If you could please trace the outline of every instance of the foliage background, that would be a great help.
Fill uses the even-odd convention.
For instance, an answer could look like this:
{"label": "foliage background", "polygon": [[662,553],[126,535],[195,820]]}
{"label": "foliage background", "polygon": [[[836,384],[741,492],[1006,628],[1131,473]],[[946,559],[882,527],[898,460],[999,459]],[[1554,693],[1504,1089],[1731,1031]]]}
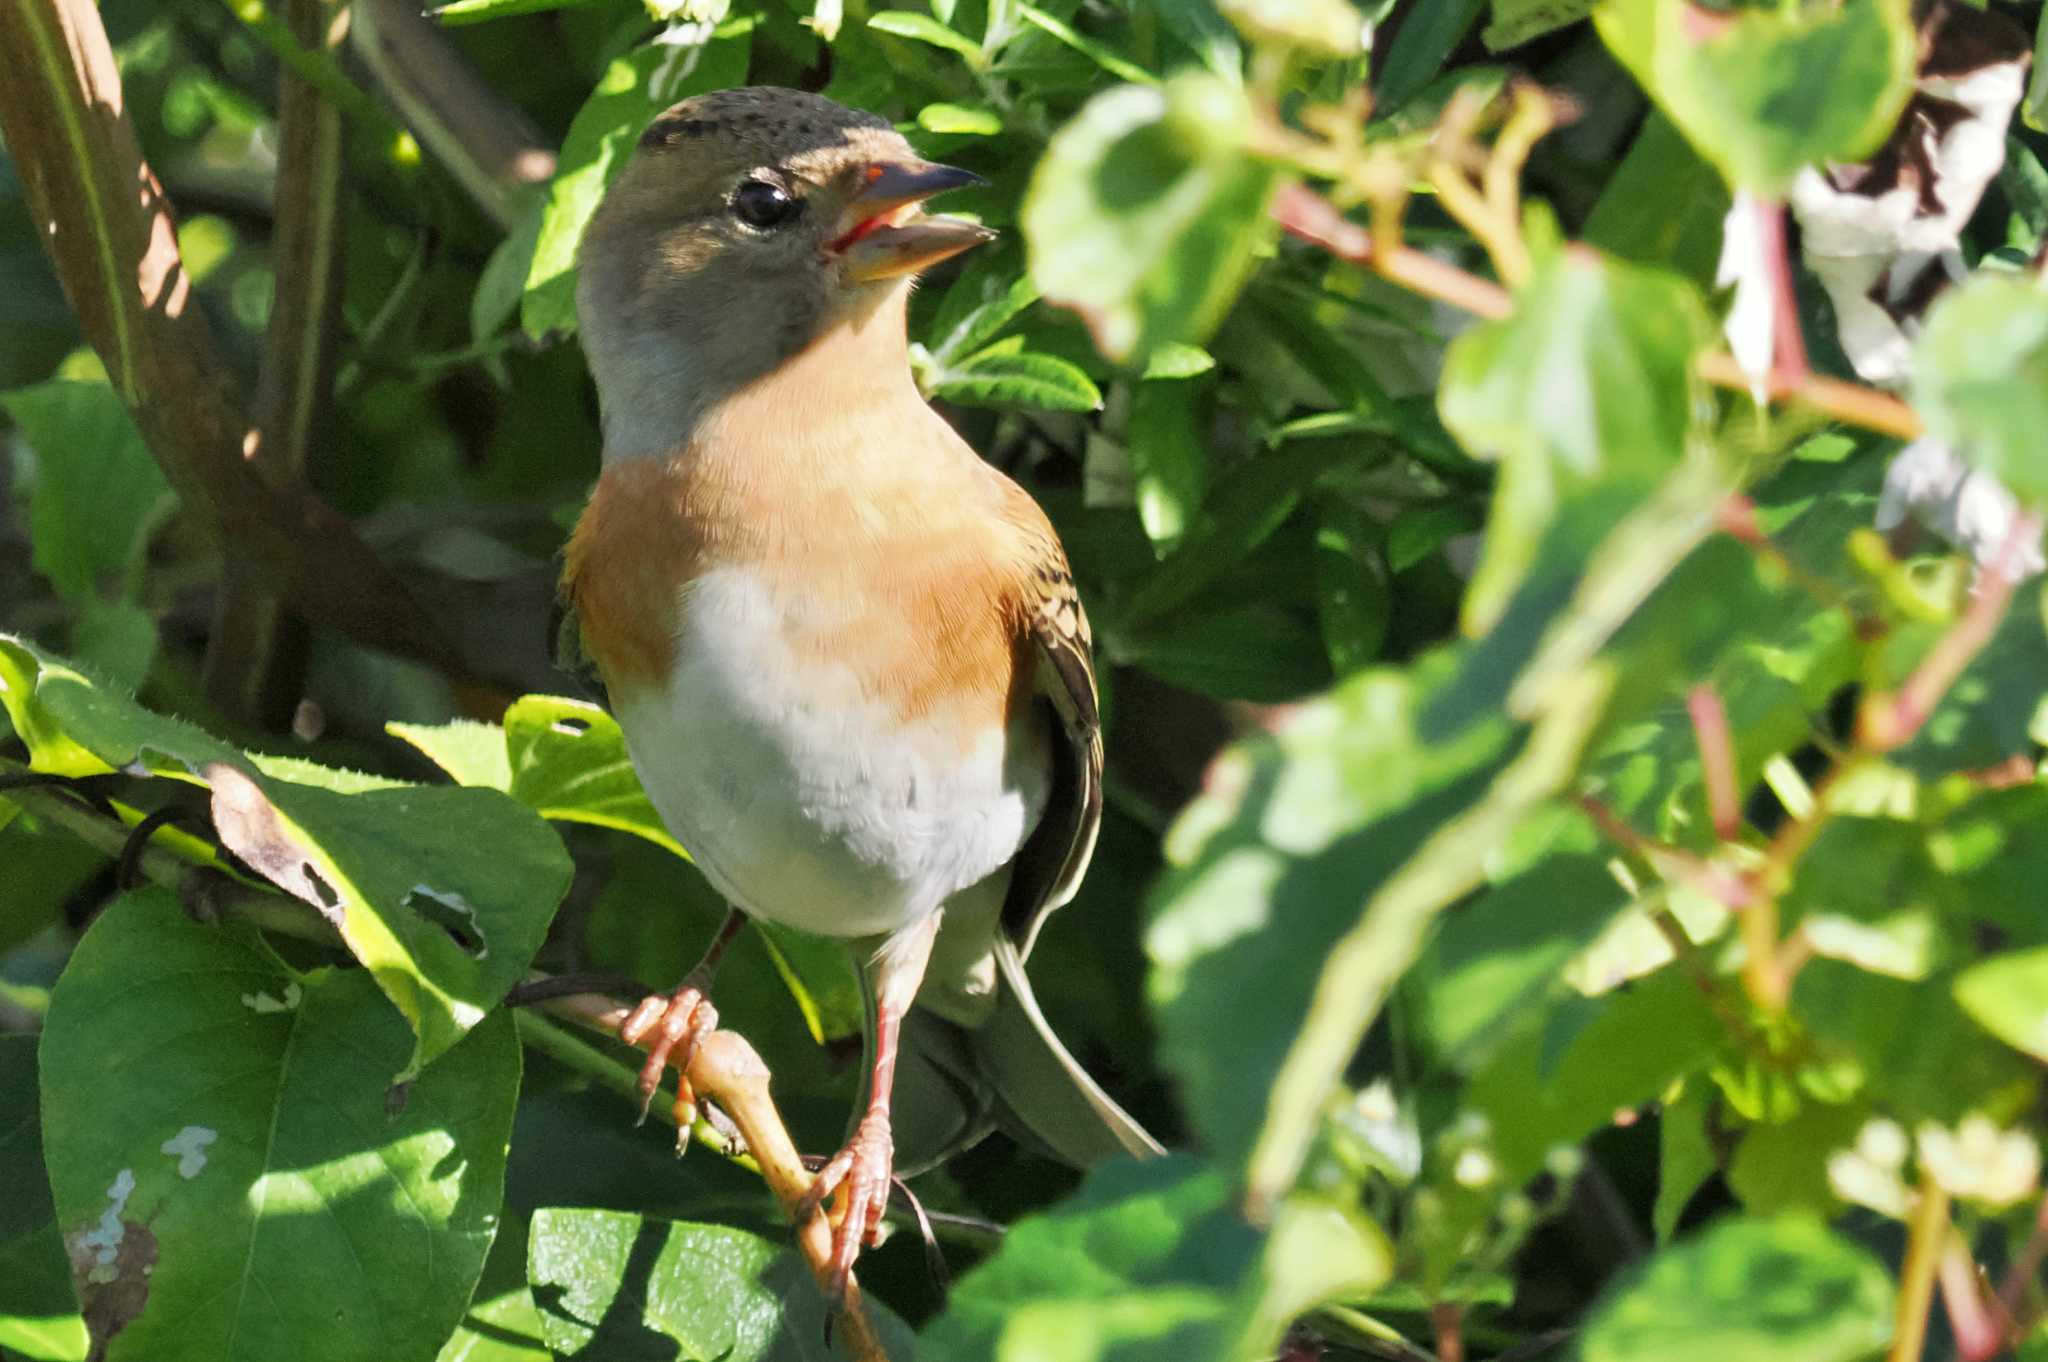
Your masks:
{"label": "foliage background", "polygon": [[[686,1161],[628,1122],[629,1057],[551,1014],[499,1005],[528,968],[677,978],[719,909],[644,806],[605,719],[550,662],[554,561],[595,470],[598,436],[569,303],[576,234],[647,117],[685,93],[744,81],[798,85],[896,118],[922,150],[990,180],[950,202],[1004,235],[915,296],[918,380],[976,445],[1048,506],[1072,555],[1104,657],[1111,807],[1088,887],[1048,928],[1032,971],[1062,1034],[1177,1154],[1085,1180],[998,1139],[918,1183],[958,1277],[946,1296],[909,1231],[862,1262],[891,1356],[1019,1359],[1554,1356],[1810,1360],[2047,1354],[2036,1210],[2048,965],[2034,715],[2048,683],[2040,588],[1997,571],[2040,527],[2008,513],[1975,567],[1936,538],[1874,533],[1888,456],[1925,425],[2037,507],[2048,310],[2035,278],[2048,190],[2031,91],[1993,181],[1950,232],[1973,281],[1936,304],[1903,402],[1856,380],[1810,230],[1739,274],[1785,285],[1757,406],[1717,336],[1724,222],[1771,222],[1799,167],[1875,153],[1930,61],[1905,4],[1510,0],[1080,0],[850,3],[464,0],[427,25],[400,3],[106,0],[122,113],[175,212],[181,294],[151,296],[121,123],[104,104],[64,115],[60,17],[91,26],[89,4],[1,0],[0,400],[8,459],[0,556],[0,1355],[489,1359],[827,1356],[822,1311],[769,1194],[712,1136]],[[834,947],[750,933],[719,981],[720,1010],[768,1059],[800,1147],[835,1147],[858,1065],[858,997]],[[2023,65],[2040,6],[1998,3],[2002,15]]]}

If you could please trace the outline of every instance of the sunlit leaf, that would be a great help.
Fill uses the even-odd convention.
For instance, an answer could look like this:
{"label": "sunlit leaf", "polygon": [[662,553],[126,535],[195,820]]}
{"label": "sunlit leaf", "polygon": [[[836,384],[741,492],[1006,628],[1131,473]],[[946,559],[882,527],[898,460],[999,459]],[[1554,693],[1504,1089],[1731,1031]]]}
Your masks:
{"label": "sunlit leaf", "polygon": [[1098,96],[1056,135],[1034,176],[1021,213],[1034,278],[1049,300],[1081,311],[1102,351],[1114,360],[1141,359],[1168,341],[1201,341],[1216,323],[1249,269],[1257,247],[1272,234],[1264,212],[1273,181],[1270,170],[1241,154],[1250,116],[1242,93],[1214,78],[1185,72],[1162,88],[1128,85]]}

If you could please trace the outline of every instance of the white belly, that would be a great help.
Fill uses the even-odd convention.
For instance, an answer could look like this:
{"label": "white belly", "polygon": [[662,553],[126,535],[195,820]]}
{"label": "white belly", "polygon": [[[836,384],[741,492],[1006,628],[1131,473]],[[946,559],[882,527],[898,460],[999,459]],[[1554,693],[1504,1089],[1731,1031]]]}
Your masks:
{"label": "white belly", "polygon": [[1038,716],[1026,712],[1009,732],[992,729],[969,744],[922,721],[905,725],[860,691],[851,673],[798,665],[788,644],[793,612],[815,607],[776,600],[745,568],[723,568],[701,576],[688,589],[668,688],[614,696],[614,709],[647,792],[669,828],[719,891],[747,913],[816,934],[847,937],[896,931],[1009,863],[1043,811],[1050,766]]}

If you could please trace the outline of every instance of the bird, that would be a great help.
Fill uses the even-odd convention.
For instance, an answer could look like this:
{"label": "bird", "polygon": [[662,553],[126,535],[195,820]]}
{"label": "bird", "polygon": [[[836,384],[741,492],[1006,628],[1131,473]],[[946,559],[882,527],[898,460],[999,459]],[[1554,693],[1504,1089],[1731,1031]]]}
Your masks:
{"label": "bird", "polygon": [[[566,549],[562,595],[652,804],[730,909],[704,960],[672,991],[648,995],[619,1028],[624,1040],[648,1046],[642,1096],[717,1023],[708,994],[719,955],[748,918],[849,941],[859,954],[866,1005],[864,1084],[843,1147],[820,1167],[799,1213],[833,1215],[832,1284],[842,1294],[860,1249],[877,1242],[893,1179],[966,1147],[995,1124],[1076,1165],[1164,1152],[1156,1140],[1100,1088],[1053,1034],[1023,966],[1045,915],[1073,898],[1092,854],[1102,814],[1102,741],[1089,629],[1061,541],[1033,497],[976,453],[920,395],[910,365],[906,304],[918,273],[996,236],[971,220],[926,213],[925,201],[980,177],[922,159],[888,121],[791,88],[745,87],[692,96],[654,118],[589,222],[578,253],[578,331],[598,395],[603,466]],[[695,1111],[686,1083],[675,1098],[682,1118]]]}

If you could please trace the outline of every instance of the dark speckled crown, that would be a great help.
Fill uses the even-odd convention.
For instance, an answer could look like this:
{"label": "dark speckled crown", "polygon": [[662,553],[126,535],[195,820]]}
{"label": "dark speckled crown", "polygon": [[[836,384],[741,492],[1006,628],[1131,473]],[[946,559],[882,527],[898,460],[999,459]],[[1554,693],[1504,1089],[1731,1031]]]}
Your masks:
{"label": "dark speckled crown", "polygon": [[677,147],[706,136],[721,135],[788,154],[844,144],[855,130],[888,132],[892,125],[876,115],[844,107],[821,96],[781,87],[755,86],[712,92],[681,101],[657,117],[642,134],[641,147]]}

